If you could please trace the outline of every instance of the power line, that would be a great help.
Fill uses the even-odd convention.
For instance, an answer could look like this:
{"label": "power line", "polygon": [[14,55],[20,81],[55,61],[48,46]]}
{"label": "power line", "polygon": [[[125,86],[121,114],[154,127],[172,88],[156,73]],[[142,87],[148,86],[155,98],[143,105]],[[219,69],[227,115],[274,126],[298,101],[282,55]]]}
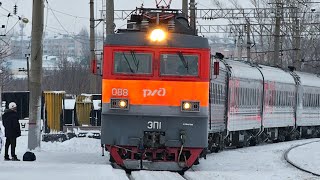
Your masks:
{"label": "power line", "polygon": [[77,16],[70,14],[57,10],[50,8],[52,11],[65,15],[72,17],[81,19],[85,19],[89,20],[89,18],[87,17]]}
{"label": "power line", "polygon": [[68,35],[69,33],[66,29],[62,24],[55,14],[53,10],[50,6],[48,0],[47,1],[47,5],[48,7],[51,11],[55,19],[56,19],[59,24]]}

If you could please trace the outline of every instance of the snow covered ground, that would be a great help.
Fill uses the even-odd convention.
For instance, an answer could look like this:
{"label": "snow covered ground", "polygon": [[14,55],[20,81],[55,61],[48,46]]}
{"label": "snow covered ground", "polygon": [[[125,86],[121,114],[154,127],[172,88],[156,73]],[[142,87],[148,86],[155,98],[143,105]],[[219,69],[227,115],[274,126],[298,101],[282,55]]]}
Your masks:
{"label": "snow covered ground", "polygon": [[[112,168],[108,161],[108,155],[103,157],[101,155],[100,140],[89,138],[74,138],[70,140],[62,143],[58,142],[50,143],[52,142],[42,142],[41,147],[41,151],[35,152],[37,159],[35,162],[22,162],[3,161],[4,152],[1,153],[0,162],[0,180],[18,180],[25,179],[40,180],[44,179],[49,180],[62,180],[66,179],[87,180],[113,179],[128,180],[125,171]],[[27,141],[28,137],[25,135],[17,139],[17,152],[18,158],[22,159],[23,154],[27,151]]]}
{"label": "snow covered ground", "polygon": [[295,164],[302,168],[310,171],[316,173],[320,174],[320,142],[315,142],[313,143],[308,144],[292,149],[288,154],[288,158]]}
{"label": "snow covered ground", "polygon": [[[315,180],[319,178],[300,171],[288,164],[283,157],[283,153],[289,148],[295,145],[320,139],[309,139],[282,143],[262,145],[254,147],[226,150],[220,153],[208,155],[207,160],[202,159],[199,165],[186,172],[183,178],[178,173],[164,172],[157,172],[141,171],[133,172],[129,178],[134,179],[180,179],[205,180],[209,179],[228,180],[257,180],[281,180],[285,179],[290,180]],[[108,152],[103,158],[101,155],[100,140],[89,138],[74,138],[63,143],[57,142],[53,143],[49,142],[42,142],[41,147],[41,151],[35,152],[37,156],[37,161],[33,162],[19,162],[3,161],[3,151],[0,158],[0,180],[18,180],[25,179],[40,180],[44,179],[49,180],[57,180],[70,179],[83,180],[128,179],[127,174],[122,170],[112,168],[108,161]],[[296,158],[295,161],[300,162],[304,165],[312,167],[320,167],[319,154],[320,143],[315,143],[307,147],[301,147],[295,151],[290,152],[290,158]],[[27,137],[26,134],[18,139],[17,151],[18,157],[22,159],[23,154],[27,149]],[[317,160],[318,164],[314,164],[312,160]],[[318,172],[319,168],[314,170]]]}
{"label": "snow covered ground", "polygon": [[[281,180],[285,179],[294,180],[307,180],[320,179],[316,177],[305,173],[298,170],[286,162],[283,157],[284,152],[291,147],[295,145],[317,140],[318,139],[311,139],[307,140],[303,140],[272,144],[267,144],[258,146],[239,149],[227,150],[217,154],[212,154],[208,156],[207,160],[201,160],[200,165],[193,168],[194,171],[190,171],[186,172],[185,176],[188,179],[210,179],[229,180],[233,179],[254,180],[258,179],[261,180]],[[305,157],[310,155],[303,152],[299,152]],[[314,149],[314,151],[318,151],[318,149]],[[318,168],[320,164],[318,163]]]}

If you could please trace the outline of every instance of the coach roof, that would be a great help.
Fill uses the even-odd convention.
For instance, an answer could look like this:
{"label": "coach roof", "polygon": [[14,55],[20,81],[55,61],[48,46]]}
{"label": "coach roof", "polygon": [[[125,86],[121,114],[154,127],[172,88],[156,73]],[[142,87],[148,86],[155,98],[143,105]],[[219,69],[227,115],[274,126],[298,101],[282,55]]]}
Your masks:
{"label": "coach roof", "polygon": [[301,85],[305,86],[316,87],[320,87],[320,77],[318,75],[304,72],[297,72],[296,70],[296,73],[300,78]]}
{"label": "coach roof", "polygon": [[260,69],[263,74],[264,78],[265,81],[278,82],[280,83],[295,84],[294,78],[293,77],[290,73],[283,70],[279,68],[267,66],[261,65],[259,65]]}

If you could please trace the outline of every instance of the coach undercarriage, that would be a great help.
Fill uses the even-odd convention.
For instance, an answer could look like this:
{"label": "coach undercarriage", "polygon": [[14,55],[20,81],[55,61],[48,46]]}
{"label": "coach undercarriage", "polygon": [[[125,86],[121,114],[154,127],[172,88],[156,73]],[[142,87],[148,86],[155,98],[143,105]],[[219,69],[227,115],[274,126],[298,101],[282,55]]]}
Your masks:
{"label": "coach undercarriage", "polygon": [[299,128],[300,136],[303,138],[314,138],[318,137],[319,139],[320,135],[320,126],[303,126],[305,127],[301,127]]}
{"label": "coach undercarriage", "polygon": [[271,128],[267,128],[260,132],[259,129],[228,132],[209,133],[208,138],[208,151],[212,152],[216,152],[216,153],[225,148],[231,147],[240,148],[250,146],[254,146],[260,143],[267,142],[281,142],[299,139],[302,138],[315,138],[320,137],[320,126],[315,126],[297,127],[299,128],[288,126],[290,127]]}

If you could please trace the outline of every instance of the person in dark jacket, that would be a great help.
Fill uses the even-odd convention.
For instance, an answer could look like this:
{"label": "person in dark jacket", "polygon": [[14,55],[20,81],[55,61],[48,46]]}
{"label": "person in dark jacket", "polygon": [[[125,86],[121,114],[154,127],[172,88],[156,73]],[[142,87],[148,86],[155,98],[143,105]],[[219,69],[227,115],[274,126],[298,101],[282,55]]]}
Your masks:
{"label": "person in dark jacket", "polygon": [[12,160],[9,158],[8,149],[9,151],[9,146],[11,146],[11,156],[13,161],[20,161],[15,154],[16,142],[17,137],[21,136],[21,132],[20,128],[19,119],[17,112],[17,107],[16,103],[12,102],[9,105],[9,109],[5,110],[5,112],[2,117],[3,123],[4,128],[5,126],[5,135],[6,139],[5,148],[5,154],[4,159],[7,160]]}

